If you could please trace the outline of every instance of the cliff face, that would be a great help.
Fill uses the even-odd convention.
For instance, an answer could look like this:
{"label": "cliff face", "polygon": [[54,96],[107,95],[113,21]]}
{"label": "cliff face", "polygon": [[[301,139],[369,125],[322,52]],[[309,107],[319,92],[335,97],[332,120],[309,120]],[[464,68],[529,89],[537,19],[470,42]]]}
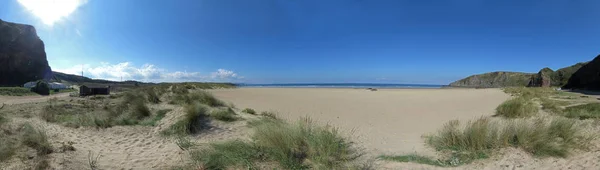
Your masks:
{"label": "cliff face", "polygon": [[532,73],[510,72],[494,72],[481,74],[470,76],[464,79],[459,80],[450,84],[450,86],[455,87],[476,87],[491,88],[504,87],[517,86],[540,87],[561,86],[565,85],[574,73],[588,63],[578,63],[574,65],[567,67],[559,69],[556,72],[549,68],[545,68],[541,70],[536,74]]}
{"label": "cliff face", "polygon": [[551,69],[549,68],[545,68],[541,70],[536,74],[534,76],[533,74],[529,82],[528,87],[550,87],[552,84],[552,78],[551,78],[554,73],[555,72]]}
{"label": "cliff face", "polygon": [[590,62],[585,65],[575,72],[570,78],[567,83],[563,88],[568,89],[573,89],[596,90],[600,90],[600,55],[597,56],[597,57]]}
{"label": "cliff face", "polygon": [[47,60],[43,41],[38,37],[35,29],[32,25],[17,24],[0,20],[0,86],[19,86],[29,81],[44,79],[48,79],[52,77],[52,72]]}
{"label": "cliff face", "polygon": [[473,87],[492,88],[512,86],[525,86],[529,84],[530,79],[533,74],[528,73],[514,72],[490,72],[492,73],[487,73],[470,76],[464,79],[459,80],[450,84],[450,86],[455,87]]}

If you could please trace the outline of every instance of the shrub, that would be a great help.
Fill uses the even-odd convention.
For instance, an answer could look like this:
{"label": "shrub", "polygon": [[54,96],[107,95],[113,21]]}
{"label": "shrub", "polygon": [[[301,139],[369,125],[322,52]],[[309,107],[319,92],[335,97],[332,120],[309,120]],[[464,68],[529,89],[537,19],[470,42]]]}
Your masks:
{"label": "shrub", "polygon": [[596,118],[594,119],[600,118],[600,103],[591,103],[587,104],[579,105],[577,106],[567,107],[564,112],[566,117],[573,118],[585,119]]}
{"label": "shrub", "polygon": [[531,101],[525,98],[521,97],[518,97],[504,102],[496,108],[496,115],[511,118],[525,117],[529,117],[535,115],[538,111],[538,107]]}
{"label": "shrub", "polygon": [[242,112],[250,114],[254,114],[252,115],[256,114],[256,111],[250,108],[245,108],[247,109],[242,110]]}
{"label": "shrub", "polygon": [[33,127],[32,125],[28,124],[24,124],[22,128],[22,140],[21,140],[23,144],[37,150],[38,155],[44,155],[49,154],[53,152],[51,145],[48,140],[48,138],[45,132],[45,131],[40,130]]}
{"label": "shrub", "polygon": [[493,123],[487,118],[483,118],[467,123],[466,128],[461,128],[458,121],[451,121],[444,126],[436,135],[428,136],[427,144],[438,150],[450,150],[456,153],[461,153],[470,158],[463,161],[468,162],[474,158],[481,158],[494,149],[502,148],[511,146],[520,148],[537,156],[547,156],[564,157],[568,155],[569,150],[576,148],[585,148],[590,139],[581,134],[582,129],[575,125],[575,121],[563,118],[555,118],[550,120],[541,118],[533,120],[505,120],[504,124]]}
{"label": "shrub", "polygon": [[46,82],[39,80],[38,82],[37,80],[35,87],[32,88],[32,91],[38,94],[43,95],[48,95],[50,94],[50,90],[49,86]]}
{"label": "shrub", "polygon": [[237,120],[237,119],[236,115],[232,109],[228,108],[226,109],[215,109],[211,111],[210,116],[215,119],[217,120],[229,122]]}
{"label": "shrub", "polygon": [[162,132],[162,134],[167,135],[182,135],[193,134],[199,132],[204,129],[208,128],[208,123],[207,114],[208,108],[204,105],[197,103],[189,104],[185,106],[186,113],[183,118],[172,125],[167,129]]}

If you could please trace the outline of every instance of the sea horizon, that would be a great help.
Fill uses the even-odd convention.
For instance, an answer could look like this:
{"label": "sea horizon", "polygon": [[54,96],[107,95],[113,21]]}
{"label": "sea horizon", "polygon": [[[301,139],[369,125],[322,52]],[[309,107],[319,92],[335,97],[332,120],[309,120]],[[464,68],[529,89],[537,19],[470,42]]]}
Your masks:
{"label": "sea horizon", "polygon": [[254,88],[258,87],[271,88],[377,88],[386,89],[407,88],[441,88],[445,85],[420,84],[406,84],[384,83],[280,83],[258,84],[254,84],[240,83],[235,85],[239,87],[250,87]]}

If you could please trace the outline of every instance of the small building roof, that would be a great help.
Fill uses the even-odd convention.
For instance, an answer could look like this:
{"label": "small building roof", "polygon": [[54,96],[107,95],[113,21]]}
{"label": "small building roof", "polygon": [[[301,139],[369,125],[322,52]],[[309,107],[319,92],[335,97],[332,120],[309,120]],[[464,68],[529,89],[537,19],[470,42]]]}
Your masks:
{"label": "small building roof", "polygon": [[84,87],[91,88],[109,88],[109,85],[95,84],[83,84],[85,85],[81,85],[81,87],[86,86]]}

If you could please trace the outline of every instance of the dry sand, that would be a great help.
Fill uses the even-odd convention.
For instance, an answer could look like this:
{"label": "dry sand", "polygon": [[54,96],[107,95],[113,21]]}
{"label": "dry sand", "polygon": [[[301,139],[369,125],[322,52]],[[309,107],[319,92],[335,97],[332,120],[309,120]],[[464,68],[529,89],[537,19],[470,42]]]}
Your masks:
{"label": "dry sand", "polygon": [[[319,122],[328,123],[339,128],[368,152],[367,158],[384,154],[403,154],[415,152],[433,156],[434,152],[423,144],[422,134],[433,133],[449,120],[456,119],[464,121],[494,114],[494,108],[510,97],[499,89],[385,89],[377,91],[370,91],[363,89],[318,89],[296,88],[240,88],[211,90],[220,99],[234,103],[239,109],[253,108],[259,111],[278,111],[280,117],[293,120],[304,116],[308,116]],[[51,166],[58,169],[88,169],[88,153],[100,154],[98,165],[100,169],[169,169],[174,166],[183,165],[188,161],[187,154],[178,147],[173,139],[161,137],[159,133],[184,115],[183,108],[163,103],[151,106],[152,110],[168,108],[174,109],[154,127],[132,126],[118,126],[106,129],[84,128],[70,128],[40,120],[35,114],[39,111],[49,97],[29,97],[0,97],[3,101],[10,104],[2,110],[10,116],[15,126],[24,122],[30,122],[35,126],[45,130],[54,148],[59,148],[63,143],[72,142],[77,151],[69,152],[56,152],[48,156]],[[536,158],[521,150],[512,148],[503,149],[489,159],[476,161],[471,164],[454,168],[441,168],[423,164],[375,161],[376,169],[600,169],[600,141],[595,140],[588,151],[576,151],[567,158]],[[210,131],[189,138],[203,148],[212,142],[224,141],[239,138],[248,139],[251,132],[242,120],[235,123],[216,123]],[[0,169],[26,169],[19,156],[1,165]],[[589,130],[600,131],[600,121],[588,120]],[[56,97],[62,100],[80,99],[61,95]]]}
{"label": "dry sand", "polygon": [[378,91],[370,91],[363,89],[302,88],[240,88],[236,89],[221,89],[211,91],[214,95],[223,100],[233,102],[239,109],[252,108],[258,111],[276,111],[281,116],[287,119],[296,119],[303,116],[308,116],[315,120],[341,128],[345,132],[353,132],[352,137],[371,154],[403,154],[417,152],[423,154],[432,155],[433,151],[425,146],[422,139],[423,134],[433,133],[445,123],[452,119],[468,120],[484,116],[491,116],[498,105],[510,97],[499,89],[382,89]]}

